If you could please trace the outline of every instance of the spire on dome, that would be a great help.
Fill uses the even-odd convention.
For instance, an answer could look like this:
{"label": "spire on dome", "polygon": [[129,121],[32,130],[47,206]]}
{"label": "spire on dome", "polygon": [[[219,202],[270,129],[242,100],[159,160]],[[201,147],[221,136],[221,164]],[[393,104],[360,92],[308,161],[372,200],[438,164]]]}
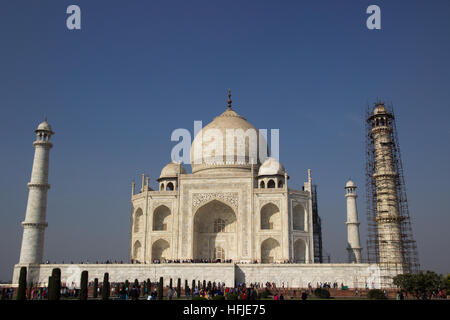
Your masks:
{"label": "spire on dome", "polygon": [[228,102],[227,100],[228,104],[228,109],[231,109],[231,102],[232,104],[231,95],[231,89],[228,89]]}

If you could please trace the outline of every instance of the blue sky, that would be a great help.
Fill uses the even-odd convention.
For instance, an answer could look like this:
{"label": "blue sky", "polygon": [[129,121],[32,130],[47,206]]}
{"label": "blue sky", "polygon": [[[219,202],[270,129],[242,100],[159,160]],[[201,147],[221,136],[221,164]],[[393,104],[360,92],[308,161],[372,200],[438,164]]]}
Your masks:
{"label": "blue sky", "polygon": [[[324,248],[334,261],[346,261],[346,240],[344,184],[349,176],[358,184],[358,204],[364,248],[366,231],[364,184],[364,114],[366,106],[379,98],[395,105],[411,215],[422,267],[444,273],[450,272],[449,237],[450,139],[450,1],[440,1],[241,1],[20,1],[0,2],[0,113],[1,117],[0,138],[0,235],[0,280],[10,280],[13,265],[18,261],[29,179],[33,157],[33,130],[46,114],[55,132],[51,161],[45,248],[45,258],[54,261],[127,260],[129,243],[130,186],[132,178],[139,182],[139,173],[146,172],[154,183],[164,165],[170,161],[170,152],[175,143],[170,141],[171,132],[178,127],[193,130],[193,120],[202,120],[205,125],[226,108],[226,88],[232,88],[234,109],[258,128],[280,128],[280,159],[289,172],[291,188],[300,188],[310,167],[319,192],[319,212],[323,221]],[[82,31],[69,31],[66,27],[66,7],[72,4],[80,5],[82,15]],[[382,16],[382,30],[367,30],[365,9],[371,4],[379,4]]]}

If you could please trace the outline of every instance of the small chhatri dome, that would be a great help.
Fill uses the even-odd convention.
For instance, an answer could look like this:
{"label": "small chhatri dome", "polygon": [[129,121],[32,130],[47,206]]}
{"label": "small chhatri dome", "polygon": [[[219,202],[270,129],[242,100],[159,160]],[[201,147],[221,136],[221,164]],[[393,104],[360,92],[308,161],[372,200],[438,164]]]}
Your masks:
{"label": "small chhatri dome", "polygon": [[374,115],[380,114],[384,114],[388,112],[387,111],[383,103],[379,102],[380,103],[377,103],[374,109]]}
{"label": "small chhatri dome", "polygon": [[175,178],[180,174],[186,174],[186,170],[184,168],[181,163],[171,162],[168,164],[162,169],[159,179],[166,178]]}
{"label": "small chhatri dome", "polygon": [[44,120],[44,121],[39,124],[36,130],[37,131],[47,131],[53,134],[53,132],[50,125],[48,124],[46,116]]}
{"label": "small chhatri dome", "polygon": [[346,184],[345,188],[356,188],[356,185],[350,178]]}
{"label": "small chhatri dome", "polygon": [[270,157],[261,165],[258,172],[258,176],[273,175],[284,175],[285,173],[285,169],[281,163],[275,159]]}

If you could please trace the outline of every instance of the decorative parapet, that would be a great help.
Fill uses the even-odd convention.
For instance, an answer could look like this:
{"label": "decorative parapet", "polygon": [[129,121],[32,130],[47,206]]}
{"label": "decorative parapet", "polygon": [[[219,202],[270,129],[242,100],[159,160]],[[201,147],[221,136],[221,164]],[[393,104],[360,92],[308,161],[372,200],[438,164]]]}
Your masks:
{"label": "decorative parapet", "polygon": [[48,225],[48,223],[46,222],[42,223],[32,222],[27,222],[25,221],[21,223],[24,228],[36,228],[45,229]]}
{"label": "decorative parapet", "polygon": [[50,189],[50,185],[49,184],[41,183],[31,183],[31,182],[27,184],[28,188],[33,188],[48,189],[46,190]]}

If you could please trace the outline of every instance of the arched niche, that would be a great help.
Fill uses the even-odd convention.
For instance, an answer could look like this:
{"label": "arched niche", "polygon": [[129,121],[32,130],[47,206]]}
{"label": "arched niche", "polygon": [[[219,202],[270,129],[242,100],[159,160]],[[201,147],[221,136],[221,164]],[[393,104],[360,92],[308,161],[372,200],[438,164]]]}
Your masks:
{"label": "arched niche", "polygon": [[294,259],[295,263],[306,263],[306,249],[307,251],[306,242],[302,239],[297,239],[294,243]]}
{"label": "arched niche", "polygon": [[268,238],[261,243],[261,262],[264,263],[273,263],[280,259],[280,245],[278,241],[272,238]]}
{"label": "arched niche", "polygon": [[133,231],[136,233],[140,231],[140,226],[142,222],[143,214],[142,210],[143,209],[139,208],[135,211],[133,225]]}
{"label": "arched niche", "polygon": [[301,231],[305,231],[305,209],[302,204],[296,204],[293,209],[293,229],[296,230]]}
{"label": "arched niche", "polygon": [[167,182],[166,191],[173,191],[175,188],[173,183],[172,182],[169,182],[168,184]]}
{"label": "arched niche", "polygon": [[162,239],[159,239],[153,243],[152,246],[152,262],[155,262],[155,260],[159,260],[160,262],[165,259],[170,257],[170,251],[169,253],[170,248],[170,244],[166,240]]}
{"label": "arched niche", "polygon": [[154,210],[153,217],[153,231],[165,231],[170,230],[170,219],[171,213],[170,209],[166,206],[164,205],[160,205]]}
{"label": "arched niche", "polygon": [[138,262],[141,262],[143,260],[142,253],[142,246],[139,240],[135,241],[135,242],[133,246],[133,259]]}
{"label": "arched niche", "polygon": [[236,232],[236,216],[234,210],[228,205],[218,200],[213,200],[198,208],[194,216],[194,224],[193,229],[194,233],[193,237],[194,241],[193,246],[194,259],[216,259],[216,248],[218,247],[222,248],[224,256],[232,260],[236,253],[236,243],[237,239]]}
{"label": "arched niche", "polygon": [[272,203],[267,203],[261,208],[260,215],[260,226],[261,230],[279,230],[281,225],[280,220],[281,220],[279,208],[274,204]]}

